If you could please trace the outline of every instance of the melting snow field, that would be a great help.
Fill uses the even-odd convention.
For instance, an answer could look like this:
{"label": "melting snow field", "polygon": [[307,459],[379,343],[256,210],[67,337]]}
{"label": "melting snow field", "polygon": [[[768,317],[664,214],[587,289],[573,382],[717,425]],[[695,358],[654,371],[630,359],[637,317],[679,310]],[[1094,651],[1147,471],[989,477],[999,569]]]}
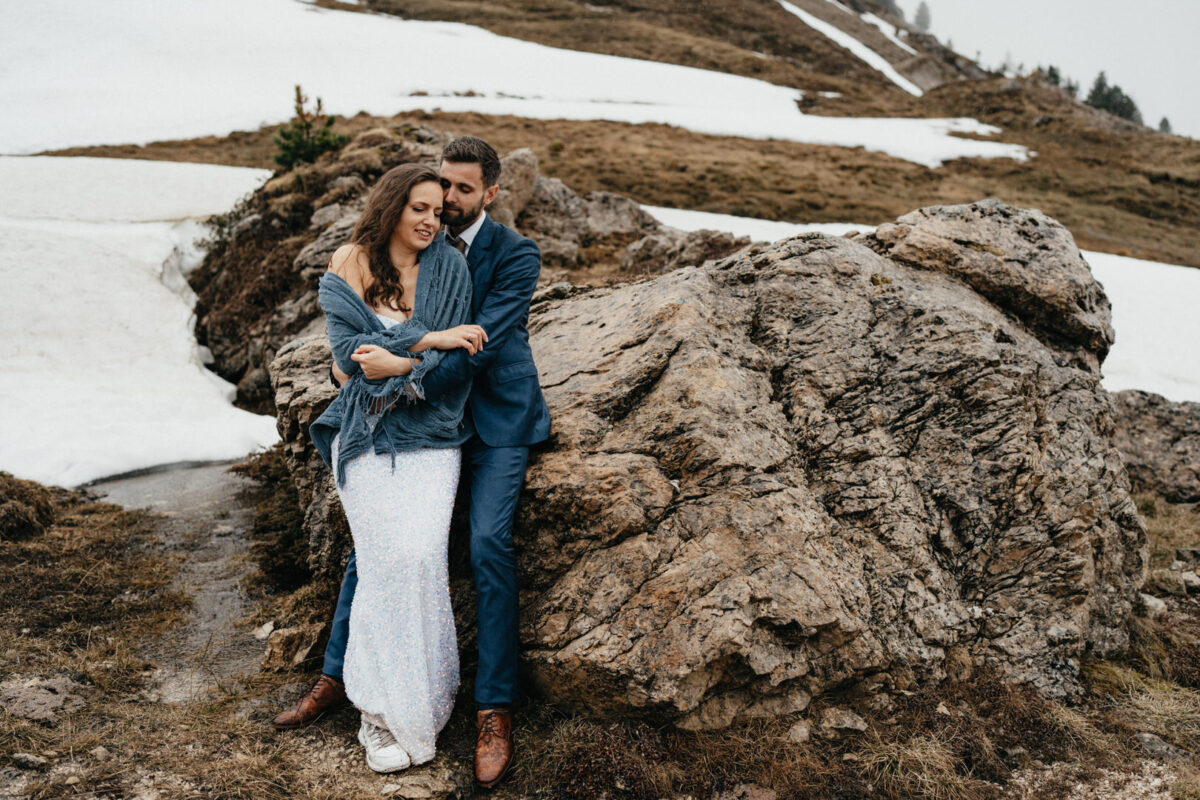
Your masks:
{"label": "melting snow field", "polygon": [[747,236],[756,241],[774,241],[803,233],[822,233],[839,237],[852,231],[861,232],[873,231],[875,226],[850,223],[793,223],[723,214],[649,206],[643,206],[644,210],[664,224],[681,230],[690,231],[704,229],[732,232],[740,236]]}
{"label": "melting snow field", "polygon": [[241,411],[230,404],[235,389],[204,368],[193,336],[192,299],[179,272],[195,254],[191,242],[204,231],[193,219],[226,210],[264,180],[265,171],[203,165],[128,160],[0,157],[0,280],[4,287],[0,324],[0,469],[45,483],[72,486],[106,476],[176,462],[233,459],[278,440],[273,418]]}
{"label": "melting snow field", "polygon": [[[1160,263],[1089,251],[1081,251],[1111,300],[1116,341],[1103,366],[1103,386],[1112,392],[1135,388],[1160,394],[1172,400],[1200,402],[1200,349],[1188,345],[1200,339],[1200,269]],[[727,231],[757,240],[772,241],[804,233],[843,234],[847,232],[873,230],[870,226],[830,223],[819,225],[803,225],[728,215],[645,206],[645,210],[665,224],[683,230],[709,229]]]}
{"label": "melting snow field", "polygon": [[[846,32],[785,0],[779,0],[780,5],[807,25],[821,33],[840,46],[848,50],[869,66],[882,74],[906,92],[919,97],[923,95],[923,91],[914,83],[902,75],[882,56]],[[900,45],[911,51],[907,46]],[[894,34],[888,37],[894,39]],[[841,6],[845,10],[850,13],[845,7]]]}
{"label": "melting snow field", "polygon": [[[534,118],[592,119],[665,123],[705,133],[863,147],[933,167],[959,157],[1029,157],[1019,145],[959,138],[951,133],[998,134],[1000,130],[971,119],[851,119],[804,115],[797,109],[798,91],[751,79],[671,65],[552,48],[499,36],[464,24],[402,20],[396,17],[319,9],[294,0],[138,0],[86,3],[75,0],[41,0],[20,5],[0,28],[0,153],[16,154],[77,145],[131,143],[225,133],[289,119],[293,86],[300,83],[311,97],[322,97],[329,112],[351,115],[361,110],[383,115],[417,109],[509,114]],[[863,59],[880,57],[854,41],[845,43]]]}

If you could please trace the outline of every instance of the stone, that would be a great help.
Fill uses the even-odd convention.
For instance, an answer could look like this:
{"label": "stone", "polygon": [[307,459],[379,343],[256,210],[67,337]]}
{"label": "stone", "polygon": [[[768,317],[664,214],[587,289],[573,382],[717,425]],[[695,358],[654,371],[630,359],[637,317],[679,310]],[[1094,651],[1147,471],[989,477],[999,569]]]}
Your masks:
{"label": "stone", "polygon": [[313,333],[287,343],[279,352],[270,367],[277,421],[285,456],[304,516],[304,527],[309,539],[308,564],[315,574],[338,580],[351,546],[351,537],[337,494],[332,472],[323,462],[308,437],[309,427],[337,395],[339,389],[330,381],[329,368],[333,358],[324,333]]}
{"label": "stone", "polygon": [[788,730],[786,734],[786,738],[793,743],[802,744],[810,740],[810,727],[807,721],[801,720],[792,725]]}
{"label": "stone", "polygon": [[321,622],[305,625],[280,629],[273,632],[267,640],[267,649],[261,665],[264,670],[284,671],[301,667],[317,647],[325,626]]}
{"label": "stone", "polygon": [[1167,613],[1168,608],[1166,602],[1150,594],[1140,593],[1140,599],[1145,609],[1146,615],[1153,620],[1161,617]]}
{"label": "stone", "polygon": [[338,203],[333,203],[322,207],[314,212],[310,220],[309,227],[315,229],[322,229],[333,223],[338,221],[347,215],[347,211],[346,207]]}
{"label": "stone", "polygon": [[260,641],[265,641],[275,629],[275,625],[274,621],[270,621],[254,629],[253,634],[254,638]]}
{"label": "stone", "polygon": [[107,761],[111,756],[110,751],[105,747],[101,745],[94,748],[89,751],[89,755],[97,761],[102,762]]}
{"label": "stone", "polygon": [[860,716],[851,710],[840,707],[834,707],[823,710],[818,728],[823,737],[829,739],[838,739],[851,735],[865,732],[868,728],[867,722]]}
{"label": "stone", "polygon": [[707,261],[724,258],[750,245],[750,240],[745,237],[736,237],[729,233],[707,230],[687,232],[665,227],[627,246],[621,258],[620,267],[622,272],[640,275],[660,274],[684,266],[700,265]]}
{"label": "stone", "polygon": [[1116,408],[1116,431],[1115,440],[1125,462],[1129,477],[1135,491],[1155,494],[1172,503],[1200,503],[1200,402],[1172,402],[1158,395],[1143,391],[1127,390],[1112,395]]}
{"label": "stone", "polygon": [[1194,547],[1181,547],[1175,549],[1175,554],[1176,560],[1193,567],[1200,563],[1200,548]]}
{"label": "stone", "polygon": [[1160,596],[1176,596],[1181,597],[1186,596],[1188,592],[1187,587],[1182,577],[1182,572],[1168,569],[1153,569],[1148,572],[1144,586],[1147,592]]}
{"label": "stone", "polygon": [[1193,594],[1200,593],[1200,577],[1193,571],[1180,571],[1180,579],[1187,594]]}
{"label": "stone", "polygon": [[1185,751],[1172,745],[1153,733],[1142,732],[1135,734],[1134,738],[1148,755],[1154,758],[1166,761],[1174,761],[1187,758],[1189,754]]}
{"label": "stone", "polygon": [[448,800],[471,795],[469,783],[442,759],[437,759],[429,765],[411,768],[402,772],[389,775],[389,781],[381,790],[381,795],[408,800]]}
{"label": "stone", "polygon": [[8,714],[32,721],[52,724],[56,724],[62,714],[69,714],[85,705],[81,695],[84,687],[63,675],[49,678],[33,678],[25,680],[14,678],[0,683],[0,705]]}
{"label": "stone", "polygon": [[751,783],[736,784],[733,788],[713,794],[712,800],[777,800],[778,794],[775,790]]}
{"label": "stone", "polygon": [[324,224],[329,226],[310,244],[303,248],[293,261],[293,269],[315,285],[320,276],[327,270],[332,256],[337,249],[348,243],[357,223],[361,209],[356,209],[348,214],[344,213],[336,219]]}
{"label": "stone", "polygon": [[[543,293],[530,314],[531,341],[553,422],[554,438],[532,456],[514,528],[521,599],[522,664],[539,692],[568,708],[601,715],[633,714],[691,729],[713,729],[756,718],[796,714],[833,689],[906,690],[986,668],[1053,697],[1080,697],[1079,659],[1121,653],[1148,561],[1146,538],[1113,437],[1113,404],[1100,383],[1100,365],[1112,339],[1107,301],[1065,229],[1043,215],[991,202],[907,214],[879,239],[803,235],[622,286]],[[313,559],[336,577],[347,536],[309,506],[331,478],[307,442],[307,424],[332,396],[321,342],[299,339],[281,348],[271,371],[285,451],[302,494]]]}
{"label": "stone", "polygon": [[49,764],[49,760],[43,757],[34,754],[21,752],[11,754],[11,759],[14,764],[23,769],[30,770],[41,770],[46,768]]}
{"label": "stone", "polygon": [[1024,324],[1046,336],[1077,343],[1096,360],[1103,360],[1114,339],[1110,302],[1081,255],[1069,231],[1039,211],[1016,209],[993,199],[966,205],[920,209],[879,227],[863,241],[895,261],[916,264],[954,276],[969,285],[998,308],[1016,315]]}
{"label": "stone", "polygon": [[530,148],[519,148],[501,159],[500,189],[495,200],[488,208],[489,214],[495,221],[512,228],[532,196],[534,187],[538,177],[538,159]]}
{"label": "stone", "polygon": [[538,244],[542,254],[543,264],[551,266],[577,266],[588,261],[586,252],[588,248],[618,248],[618,253],[629,243],[659,229],[661,225],[635,202],[622,196],[606,192],[593,192],[585,196],[578,195],[559,179],[539,177],[533,187],[532,193],[518,221],[521,230]]}

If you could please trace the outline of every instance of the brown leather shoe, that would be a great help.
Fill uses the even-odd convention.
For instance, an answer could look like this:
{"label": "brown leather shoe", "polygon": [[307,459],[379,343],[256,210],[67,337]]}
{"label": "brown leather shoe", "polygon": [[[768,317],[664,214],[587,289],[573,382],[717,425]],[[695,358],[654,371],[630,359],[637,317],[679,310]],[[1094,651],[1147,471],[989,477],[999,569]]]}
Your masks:
{"label": "brown leather shoe", "polygon": [[475,779],[483,788],[492,788],[502,780],[512,763],[514,751],[512,734],[513,728],[512,712],[507,709],[486,709],[477,711],[478,735],[475,754]]}
{"label": "brown leather shoe", "polygon": [[274,718],[272,722],[273,727],[278,730],[296,729],[311,724],[327,712],[347,702],[347,698],[343,684],[323,674],[310,691],[295,704]]}

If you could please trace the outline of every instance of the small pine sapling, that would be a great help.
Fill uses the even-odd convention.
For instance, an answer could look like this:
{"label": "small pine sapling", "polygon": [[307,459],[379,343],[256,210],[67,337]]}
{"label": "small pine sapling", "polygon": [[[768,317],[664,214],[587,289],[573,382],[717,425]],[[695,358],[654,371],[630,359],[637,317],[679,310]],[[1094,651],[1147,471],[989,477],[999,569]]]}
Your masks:
{"label": "small pine sapling", "polygon": [[349,137],[335,132],[332,127],[337,118],[332,114],[320,120],[323,110],[321,97],[316,99],[315,110],[307,110],[308,99],[304,94],[300,85],[295,85],[294,116],[290,122],[272,137],[277,149],[274,159],[277,164],[284,168],[292,168],[298,164],[314,162],[322,153],[338,149],[346,143]]}

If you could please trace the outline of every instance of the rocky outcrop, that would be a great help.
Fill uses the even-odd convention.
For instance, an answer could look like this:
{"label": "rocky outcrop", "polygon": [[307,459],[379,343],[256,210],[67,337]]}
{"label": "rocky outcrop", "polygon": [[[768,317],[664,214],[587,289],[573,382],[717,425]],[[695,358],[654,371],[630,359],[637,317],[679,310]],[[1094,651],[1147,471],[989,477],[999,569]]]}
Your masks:
{"label": "rocky outcrop", "polygon": [[282,347],[270,367],[277,421],[285,456],[304,516],[304,527],[309,539],[309,564],[315,574],[338,579],[351,545],[349,529],[337,495],[331,472],[325,465],[308,438],[308,428],[338,394],[328,377],[332,357],[324,331],[307,330],[305,334]]}
{"label": "rocky outcrop", "polygon": [[[400,164],[418,161],[436,165],[449,134],[415,125],[365,130],[340,152],[323,155],[318,162],[276,175],[240,207],[215,221],[206,261],[187,277],[197,296],[196,339],[213,353],[215,372],[237,385],[239,405],[269,414],[273,395],[267,368],[280,348],[319,317],[316,284],[333,251],[348,241],[360,215],[368,189],[384,171]],[[570,267],[620,262],[625,246],[662,227],[631,200],[602,191],[581,197],[560,181],[539,176],[537,158],[530,149],[519,149],[502,158],[501,190],[489,211],[499,223],[517,227],[541,246],[546,264]],[[711,257],[717,250],[691,245],[687,253],[673,253],[673,265],[696,254]]]}
{"label": "rocky outcrop", "polygon": [[1134,390],[1120,392],[1113,395],[1116,408],[1116,427],[1115,444],[1122,454],[1134,491],[1157,494],[1171,503],[1200,503],[1200,403],[1170,401],[1157,394]]}
{"label": "rocky outcrop", "polygon": [[494,201],[488,208],[488,212],[496,222],[509,227],[515,227],[517,218],[521,215],[532,196],[538,176],[538,161],[533,151],[527,148],[521,148],[505,156],[501,161],[501,187]]}
{"label": "rocky outcrop", "polygon": [[[515,529],[522,594],[523,661],[537,686],[557,702],[598,712],[633,712],[697,729],[801,711],[815,695],[854,685],[885,693],[986,665],[1052,695],[1075,694],[1081,655],[1119,652],[1146,565],[1145,537],[1112,436],[1112,402],[1100,386],[1099,364],[1112,341],[1107,302],[1063,227],[1041,215],[992,202],[919,211],[873,237],[802,236],[633,284],[599,290],[554,286],[538,295],[531,318],[533,345],[554,425],[554,438],[531,462]],[[322,401],[325,364],[312,341],[285,347],[273,367],[284,436],[301,473],[312,466],[304,426]],[[315,555],[335,549],[314,533]]]}
{"label": "rocky outcrop", "polygon": [[726,257],[750,245],[750,238],[737,237],[729,233],[709,230],[685,232],[669,227],[664,227],[628,245],[622,255],[620,265],[621,271],[635,276],[660,274],[685,266],[696,266],[708,261]]}
{"label": "rocky outcrop", "polygon": [[660,228],[660,224],[632,200],[609,192],[594,192],[581,197],[558,179],[541,177],[535,184],[530,198],[518,222],[518,229],[538,243],[542,253],[543,263],[550,266],[575,266],[588,264],[607,252],[619,254],[626,245]]}

